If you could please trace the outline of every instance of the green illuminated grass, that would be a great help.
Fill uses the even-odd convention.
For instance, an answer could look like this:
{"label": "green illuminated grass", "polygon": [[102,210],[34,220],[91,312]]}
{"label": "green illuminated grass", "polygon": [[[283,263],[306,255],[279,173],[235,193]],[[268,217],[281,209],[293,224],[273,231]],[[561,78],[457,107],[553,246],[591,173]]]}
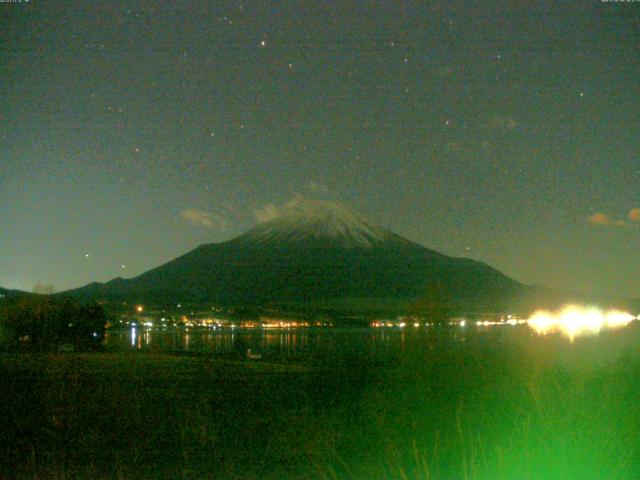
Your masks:
{"label": "green illuminated grass", "polygon": [[0,478],[234,478],[405,479],[634,479],[640,470],[640,362],[635,355],[627,355],[614,364],[592,369],[570,370],[534,358],[509,345],[478,345],[472,348],[436,340],[423,350],[374,359],[361,352],[344,352],[321,364],[311,358],[300,365],[274,365],[216,360],[211,358],[140,354],[3,355],[0,359],[0,384],[4,401],[0,403],[0,437],[7,440],[0,445]]}

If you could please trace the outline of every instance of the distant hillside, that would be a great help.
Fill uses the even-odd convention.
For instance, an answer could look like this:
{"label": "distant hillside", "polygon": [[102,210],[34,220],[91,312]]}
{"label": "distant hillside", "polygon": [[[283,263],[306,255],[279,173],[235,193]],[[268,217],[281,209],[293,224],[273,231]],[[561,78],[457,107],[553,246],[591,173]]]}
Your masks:
{"label": "distant hillside", "polygon": [[7,298],[5,299],[14,298],[35,295],[35,294],[30,293],[18,290],[15,290],[0,288],[0,299]]}

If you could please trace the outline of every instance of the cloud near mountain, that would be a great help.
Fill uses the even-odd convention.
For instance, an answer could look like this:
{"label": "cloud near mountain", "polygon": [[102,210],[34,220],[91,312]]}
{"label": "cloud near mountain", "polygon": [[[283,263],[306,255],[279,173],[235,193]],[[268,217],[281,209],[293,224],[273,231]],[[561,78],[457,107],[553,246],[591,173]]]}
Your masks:
{"label": "cloud near mountain", "polygon": [[227,230],[229,225],[227,221],[219,215],[212,215],[204,210],[196,209],[184,209],[180,214],[181,218],[194,226],[204,227],[212,229]]}
{"label": "cloud near mountain", "polygon": [[587,222],[591,225],[598,226],[604,226],[609,225],[611,221],[610,221],[609,217],[605,214],[600,212],[596,212],[587,218]]}
{"label": "cloud near mountain", "polygon": [[279,206],[272,203],[268,203],[254,210],[254,218],[260,223],[268,222],[284,216],[312,216],[318,211],[324,211],[327,202],[311,199],[303,195],[297,194],[290,200]]}
{"label": "cloud near mountain", "polygon": [[280,208],[272,203],[269,203],[265,205],[254,210],[253,214],[255,219],[260,223],[267,222],[272,220],[278,218],[281,214]]}
{"label": "cloud near mountain", "polygon": [[631,228],[635,229],[640,228],[640,208],[632,208],[628,214],[628,218],[631,223],[628,222],[622,219],[614,219],[601,212],[597,212],[587,217],[587,224],[594,226],[607,226],[619,228]]}

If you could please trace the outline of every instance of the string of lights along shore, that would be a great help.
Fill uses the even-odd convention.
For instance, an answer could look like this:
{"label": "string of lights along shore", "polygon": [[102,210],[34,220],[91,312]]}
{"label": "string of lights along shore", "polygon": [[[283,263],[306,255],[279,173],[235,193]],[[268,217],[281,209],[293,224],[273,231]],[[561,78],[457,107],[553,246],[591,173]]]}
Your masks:
{"label": "string of lights along shore", "polygon": [[291,202],[300,197],[340,202],[374,223],[443,254],[480,260],[520,282],[600,295],[640,297],[640,157],[640,63],[638,59],[639,4],[631,2],[410,2],[270,2],[32,1],[0,3],[0,197],[0,287],[49,293],[118,277],[131,278],[205,243],[224,242],[277,215]]}

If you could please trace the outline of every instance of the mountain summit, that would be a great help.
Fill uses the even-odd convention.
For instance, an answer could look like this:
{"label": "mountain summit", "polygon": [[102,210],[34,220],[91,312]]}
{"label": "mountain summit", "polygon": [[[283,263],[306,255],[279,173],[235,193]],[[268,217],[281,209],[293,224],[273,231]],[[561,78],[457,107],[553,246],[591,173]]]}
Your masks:
{"label": "mountain summit", "polygon": [[268,243],[284,245],[299,244],[319,244],[327,246],[334,246],[371,248],[389,242],[405,242],[407,241],[385,229],[372,225],[363,218],[340,203],[330,201],[310,199],[303,197],[297,197],[275,213],[274,218],[259,225],[237,239],[238,242],[249,243]]}

